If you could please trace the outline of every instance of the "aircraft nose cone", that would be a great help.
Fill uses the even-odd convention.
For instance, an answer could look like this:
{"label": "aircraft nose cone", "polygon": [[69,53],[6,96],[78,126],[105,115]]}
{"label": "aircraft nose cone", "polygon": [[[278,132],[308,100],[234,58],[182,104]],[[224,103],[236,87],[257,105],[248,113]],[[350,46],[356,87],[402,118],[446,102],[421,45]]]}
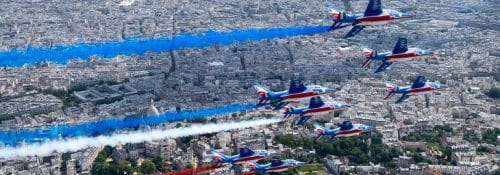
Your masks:
{"label": "aircraft nose cone", "polygon": [[412,18],[412,16],[408,13],[401,13],[402,18]]}
{"label": "aircraft nose cone", "polygon": [[448,85],[443,84],[439,86],[441,87],[439,88],[443,89],[448,88]]}
{"label": "aircraft nose cone", "polygon": [[434,52],[432,50],[428,50],[424,52],[424,54],[429,55],[434,55]]}
{"label": "aircraft nose cone", "polygon": [[333,93],[337,91],[335,89],[327,88],[325,90],[326,93]]}
{"label": "aircraft nose cone", "polygon": [[300,161],[296,162],[296,164],[297,166],[301,166],[305,164],[304,162],[298,162]]}

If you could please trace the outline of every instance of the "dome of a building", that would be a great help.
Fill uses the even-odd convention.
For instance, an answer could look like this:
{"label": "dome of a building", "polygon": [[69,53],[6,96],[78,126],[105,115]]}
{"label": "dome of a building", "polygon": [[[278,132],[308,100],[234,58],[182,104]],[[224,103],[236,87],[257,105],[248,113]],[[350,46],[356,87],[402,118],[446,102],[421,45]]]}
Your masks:
{"label": "dome of a building", "polygon": [[147,111],[147,116],[159,116],[160,114],[158,110],[154,105],[153,99],[151,99],[150,105]]}

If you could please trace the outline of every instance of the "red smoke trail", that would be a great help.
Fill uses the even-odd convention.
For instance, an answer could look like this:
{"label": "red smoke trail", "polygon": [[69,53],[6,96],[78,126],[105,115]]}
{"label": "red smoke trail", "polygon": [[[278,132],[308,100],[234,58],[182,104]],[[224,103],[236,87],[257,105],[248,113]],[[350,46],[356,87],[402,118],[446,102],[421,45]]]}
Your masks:
{"label": "red smoke trail", "polygon": [[209,165],[207,166],[202,166],[200,167],[187,169],[175,171],[174,172],[170,172],[162,174],[158,174],[161,175],[191,175],[208,171],[210,171],[223,167],[222,165]]}

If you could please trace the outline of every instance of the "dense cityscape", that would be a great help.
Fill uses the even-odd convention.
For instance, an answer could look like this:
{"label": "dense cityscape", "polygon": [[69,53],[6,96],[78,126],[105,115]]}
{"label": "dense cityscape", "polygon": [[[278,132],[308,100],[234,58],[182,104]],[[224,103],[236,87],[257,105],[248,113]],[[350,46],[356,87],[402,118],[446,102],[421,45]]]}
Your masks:
{"label": "dense cityscape", "polygon": [[[375,127],[359,136],[342,138],[332,141],[324,137],[316,141],[312,121],[304,126],[296,125],[296,118],[266,126],[192,136],[110,146],[90,147],[79,151],[38,156],[11,158],[0,158],[0,174],[147,174],[164,173],[211,164],[213,160],[212,149],[220,150],[227,155],[237,154],[240,147],[247,147],[254,150],[273,150],[279,152],[278,158],[299,160],[308,164],[280,174],[499,174],[500,153],[500,72],[500,33],[499,4],[492,0],[471,1],[459,0],[414,0],[410,1],[383,1],[384,8],[396,9],[413,14],[416,18],[399,23],[367,28],[353,38],[343,39],[349,28],[319,34],[269,40],[242,42],[226,46],[218,45],[205,48],[192,48],[161,52],[149,52],[144,55],[121,55],[111,59],[94,56],[88,59],[76,58],[65,64],[43,62],[16,67],[0,67],[0,131],[41,128],[57,125],[73,125],[78,123],[102,120],[110,117],[153,116],[172,111],[190,111],[226,105],[256,103],[257,97],[253,85],[258,83],[276,91],[288,89],[290,79],[304,80],[306,84],[335,88],[336,92],[323,99],[354,105],[350,109],[310,119],[330,128],[347,120]],[[175,0],[163,1],[143,0],[83,1],[79,2],[36,0],[30,1],[5,1],[0,16],[0,51],[25,50],[83,43],[121,41],[131,38],[149,38],[166,37],[186,33],[201,33],[209,31],[230,31],[235,29],[322,25],[329,26],[332,22],[323,1],[274,0],[270,1],[223,1]],[[396,63],[383,74],[372,74],[378,63],[364,69],[360,66],[364,60],[360,45],[381,51],[391,51],[399,36],[406,36],[410,46],[432,49],[435,55],[411,61]],[[141,130],[167,129],[202,123],[217,123],[283,116],[279,111],[267,107],[253,109],[207,118],[140,127]],[[396,98],[385,100],[386,88],[382,82],[388,80],[399,85],[410,85],[418,75],[424,75],[429,81],[447,84],[449,88],[423,95],[412,96],[402,104],[395,104]],[[365,0],[344,0],[331,3],[350,12],[363,12],[367,4]],[[205,174],[225,174],[240,173],[247,167],[235,168],[224,167]],[[118,134],[138,129],[117,130]],[[270,157],[258,162],[269,163]]]}

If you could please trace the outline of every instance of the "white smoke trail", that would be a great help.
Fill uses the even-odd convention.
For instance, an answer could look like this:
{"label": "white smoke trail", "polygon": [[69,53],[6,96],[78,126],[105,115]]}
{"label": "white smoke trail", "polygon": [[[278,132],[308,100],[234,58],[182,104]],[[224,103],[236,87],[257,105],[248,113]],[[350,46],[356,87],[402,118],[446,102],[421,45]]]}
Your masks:
{"label": "white smoke trail", "polygon": [[137,143],[168,138],[176,138],[186,136],[205,134],[244,128],[266,125],[279,122],[282,119],[260,119],[256,120],[236,122],[201,124],[193,125],[188,127],[176,128],[164,130],[159,129],[150,131],[141,131],[124,134],[117,134],[109,136],[87,137],[83,137],[65,140],[53,141],[42,143],[31,144],[18,147],[8,147],[0,148],[0,158],[5,158],[5,159],[28,156],[47,156],[57,152],[62,153],[76,151],[89,147],[95,147],[107,145],[114,146],[118,144]]}

